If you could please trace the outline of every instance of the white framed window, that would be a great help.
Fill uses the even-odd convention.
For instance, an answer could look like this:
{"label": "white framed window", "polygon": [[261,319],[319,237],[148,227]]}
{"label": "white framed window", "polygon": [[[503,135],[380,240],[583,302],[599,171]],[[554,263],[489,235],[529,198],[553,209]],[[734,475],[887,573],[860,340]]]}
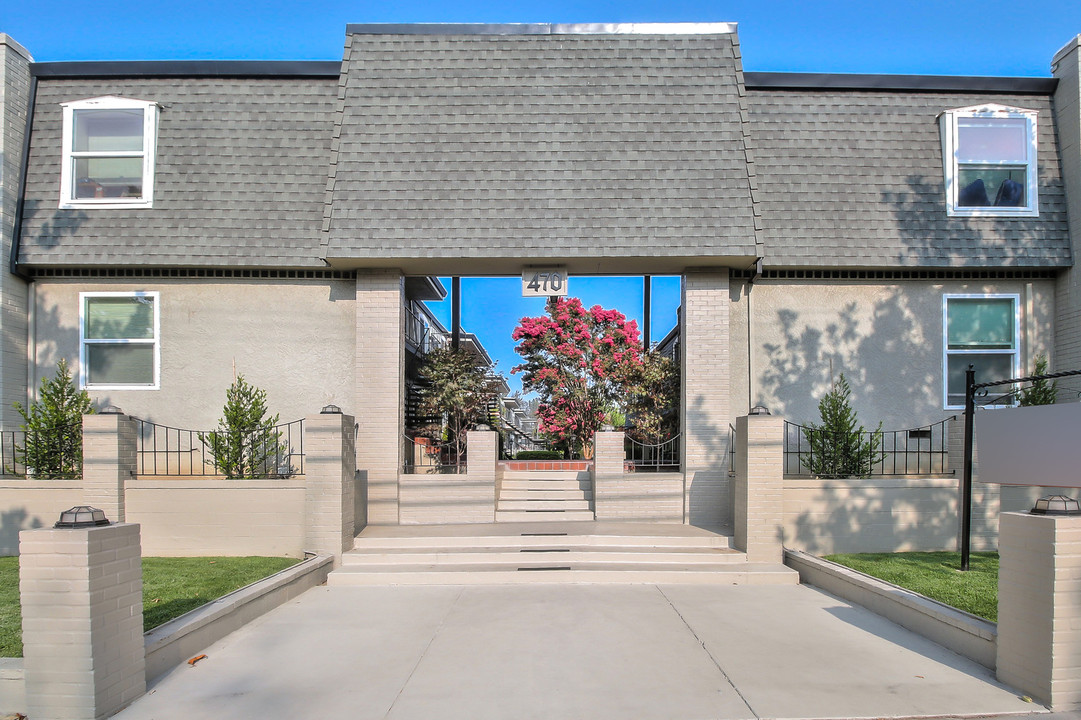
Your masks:
{"label": "white framed window", "polygon": [[1037,112],[998,105],[986,105],[945,111],[940,117],[946,192],[947,212],[949,216],[999,216],[1038,217],[1037,149]]}
{"label": "white framed window", "polygon": [[80,292],[80,386],[91,389],[159,389],[160,360],[159,323],[160,309],[158,292]]}
{"label": "white framed window", "polygon": [[[1018,377],[1020,337],[1019,294],[949,294],[943,296],[943,348],[944,405],[946,409],[963,409],[965,401],[965,373],[970,363],[976,368],[976,383]],[[994,398],[985,398],[986,403]]]}
{"label": "white framed window", "polygon": [[110,96],[60,104],[63,110],[63,153],[59,208],[143,208],[152,206],[158,105],[152,102]]}

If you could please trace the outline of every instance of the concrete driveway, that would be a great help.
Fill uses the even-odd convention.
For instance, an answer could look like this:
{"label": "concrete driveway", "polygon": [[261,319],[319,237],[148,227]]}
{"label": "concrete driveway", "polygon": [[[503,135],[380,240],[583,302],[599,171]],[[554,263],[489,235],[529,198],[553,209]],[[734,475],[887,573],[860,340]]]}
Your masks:
{"label": "concrete driveway", "polygon": [[1043,711],[996,682],[991,672],[875,615],[806,586],[594,585],[516,585],[512,586],[317,587],[210,647],[205,660],[175,669],[117,717],[122,720],[326,718],[418,720],[512,720],[600,719],[667,720],[702,718],[855,718],[1014,714]]}

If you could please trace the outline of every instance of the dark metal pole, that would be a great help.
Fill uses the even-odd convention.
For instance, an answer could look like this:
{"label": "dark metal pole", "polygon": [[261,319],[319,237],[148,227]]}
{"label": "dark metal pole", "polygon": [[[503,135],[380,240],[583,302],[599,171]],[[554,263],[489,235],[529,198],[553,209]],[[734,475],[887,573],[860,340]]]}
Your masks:
{"label": "dark metal pole", "polygon": [[974,424],[975,367],[971,364],[967,368],[965,383],[966,387],[964,441],[964,466],[962,478],[961,552],[961,571],[969,571],[971,510],[972,500],[972,467]]}
{"label": "dark metal pole", "polygon": [[452,276],[452,319],[451,342],[452,350],[456,351],[460,349],[461,327],[461,285],[459,276]]}
{"label": "dark metal pole", "polygon": [[643,275],[644,289],[643,316],[643,348],[646,352],[650,349],[651,341],[651,336],[650,332],[651,324],[651,275]]}

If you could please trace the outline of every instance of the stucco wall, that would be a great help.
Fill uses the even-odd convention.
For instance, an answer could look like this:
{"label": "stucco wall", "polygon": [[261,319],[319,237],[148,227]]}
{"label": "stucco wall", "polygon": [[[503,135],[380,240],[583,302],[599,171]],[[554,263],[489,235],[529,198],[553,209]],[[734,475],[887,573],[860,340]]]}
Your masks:
{"label": "stucco wall", "polygon": [[936,422],[957,412],[943,409],[943,385],[942,296],[950,293],[1013,293],[1020,296],[1021,370],[1030,369],[1034,354],[1050,352],[1055,305],[1053,280],[1017,280],[986,282],[903,280],[888,282],[828,280],[759,280],[752,287],[749,303],[753,324],[750,353],[755,372],[748,383],[747,284],[734,282],[731,291],[731,381],[734,412],[745,413],[748,406],[760,403],[797,424],[818,419],[817,401],[830,387],[831,360],[834,376],[843,372],[852,387],[852,401],[863,423],[871,428],[881,421],[885,430],[910,428]]}
{"label": "stucco wall", "polygon": [[40,280],[35,283],[35,386],[42,376],[51,376],[60,357],[66,357],[76,376],[79,369],[79,293],[87,291],[156,291],[160,293],[161,388],[157,390],[90,391],[96,406],[115,405],[134,416],[175,427],[207,430],[216,426],[235,369],[251,383],[266,390],[268,409],[286,423],[316,412],[330,402],[352,414],[355,403],[355,286],[353,280],[146,279],[110,282],[94,280]]}

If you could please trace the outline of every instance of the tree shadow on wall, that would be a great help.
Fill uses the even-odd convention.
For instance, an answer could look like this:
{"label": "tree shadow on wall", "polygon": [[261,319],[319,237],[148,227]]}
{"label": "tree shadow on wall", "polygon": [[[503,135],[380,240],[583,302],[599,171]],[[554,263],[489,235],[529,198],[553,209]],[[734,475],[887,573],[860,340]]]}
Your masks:
{"label": "tree shadow on wall", "polygon": [[729,471],[730,467],[730,428],[720,426],[709,419],[716,416],[715,409],[707,405],[706,399],[701,396],[688,399],[684,432],[685,442],[693,441],[696,446],[704,449],[704,457],[701,462],[688,460],[688,467],[683,468],[686,474],[688,519],[691,525],[712,529],[732,527],[732,512]]}
{"label": "tree shadow on wall", "polygon": [[14,508],[7,511],[0,512],[0,556],[18,554],[19,540],[20,531],[30,529],[36,529],[44,527],[44,523],[37,517],[31,518],[25,508]]}
{"label": "tree shadow on wall", "polygon": [[852,403],[866,426],[873,427],[881,420],[886,429],[898,429],[936,422],[946,415],[941,408],[941,391],[933,386],[941,374],[940,339],[927,337],[927,322],[922,316],[928,308],[913,307],[913,299],[898,288],[881,291],[868,312],[860,312],[856,301],[845,304],[835,316],[827,317],[820,312],[797,309],[798,303],[777,312],[782,338],[780,342],[764,344],[766,367],[760,379],[761,392],[771,397],[777,413],[799,424],[818,419],[817,401],[830,388],[835,377],[844,372],[852,389]]}

